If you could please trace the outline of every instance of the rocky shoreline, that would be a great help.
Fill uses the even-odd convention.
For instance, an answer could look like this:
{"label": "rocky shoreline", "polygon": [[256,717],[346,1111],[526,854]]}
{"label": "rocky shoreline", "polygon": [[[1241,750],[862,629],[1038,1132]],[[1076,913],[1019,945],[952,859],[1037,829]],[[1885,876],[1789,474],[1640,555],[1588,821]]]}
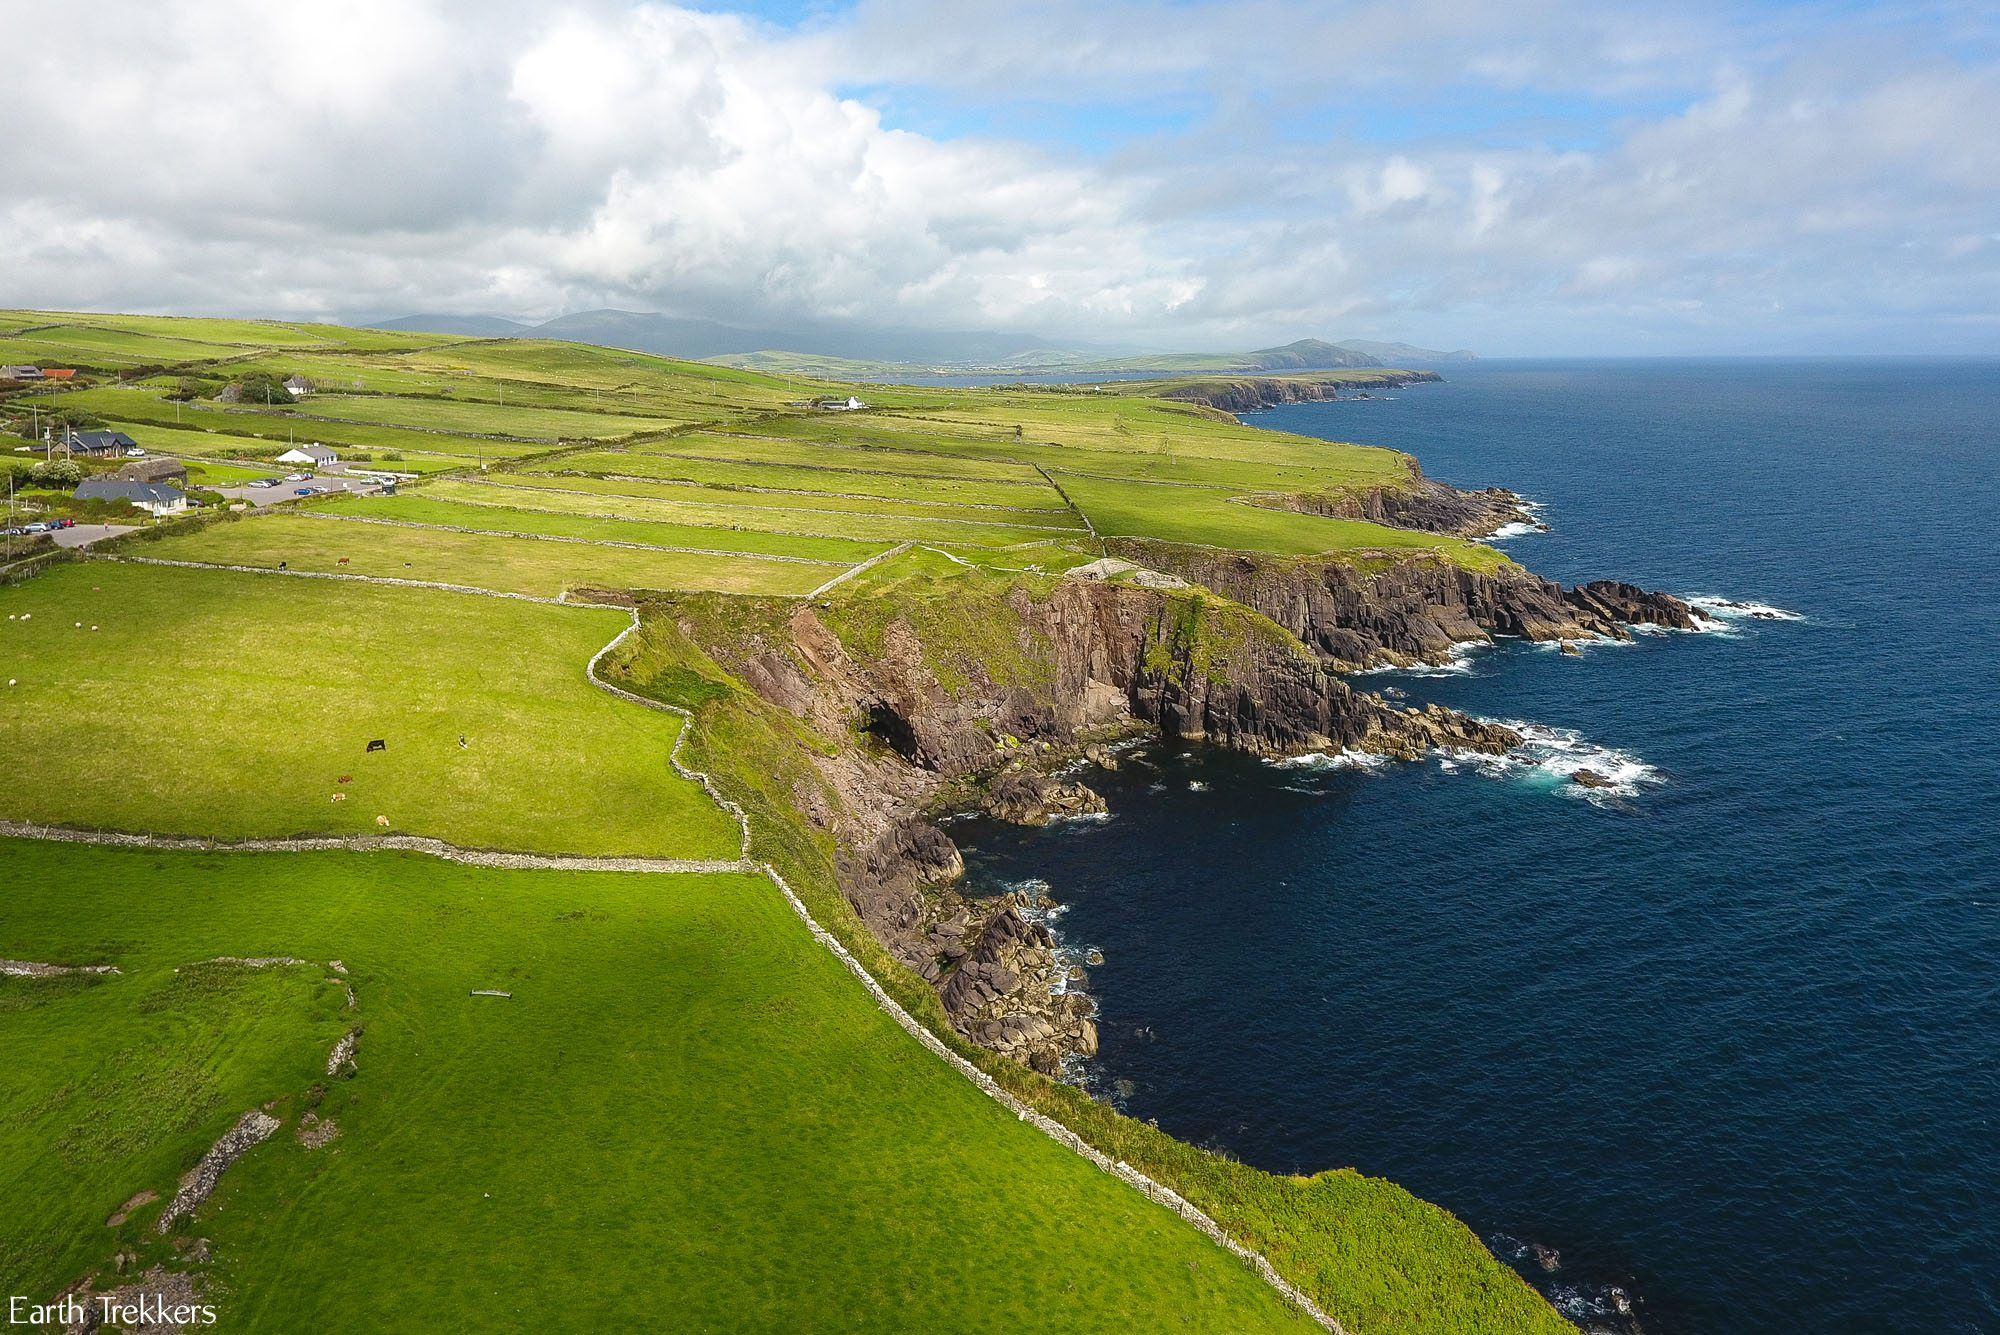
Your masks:
{"label": "rocky shoreline", "polygon": [[[1350,751],[1414,760],[1436,749],[1501,754],[1523,742],[1513,731],[1433,704],[1419,710],[1352,686],[1344,674],[1363,666],[1436,660],[1461,643],[1506,636],[1559,641],[1630,636],[1629,623],[1694,629],[1697,613],[1677,599],[1608,580],[1568,589],[1510,565],[1486,574],[1429,558],[1376,565],[1262,557],[1153,543],[1112,542],[1112,550],[1158,578],[1135,579],[1120,562],[1083,565],[1038,597],[1018,586],[981,604],[970,600],[931,621],[890,608],[884,625],[843,623],[853,609],[836,601],[793,605],[783,619],[743,635],[685,619],[680,626],[717,663],[823,741],[810,753],[825,793],[800,800],[806,818],[832,838],[838,886],[863,923],[894,957],[933,987],[951,1023],[963,1036],[1046,1074],[1059,1074],[1065,1057],[1095,1052],[1094,1007],[1020,897],[977,898],[957,890],[965,862],[938,820],[968,810],[1028,826],[1103,812],[1102,798],[1063,772],[1082,757],[1115,763],[1105,744],[1137,736],[1210,744],[1265,757]],[[961,652],[973,629],[988,652],[969,666]]]}
{"label": "rocky shoreline", "polygon": [[1442,375],[1428,371],[1389,370],[1363,378],[1348,372],[1339,379],[1314,378],[1310,373],[1288,376],[1279,375],[1206,377],[1187,384],[1178,384],[1161,391],[1162,398],[1202,404],[1229,414],[1239,414],[1288,404],[1332,401],[1342,398],[1367,397],[1367,391],[1442,381]]}

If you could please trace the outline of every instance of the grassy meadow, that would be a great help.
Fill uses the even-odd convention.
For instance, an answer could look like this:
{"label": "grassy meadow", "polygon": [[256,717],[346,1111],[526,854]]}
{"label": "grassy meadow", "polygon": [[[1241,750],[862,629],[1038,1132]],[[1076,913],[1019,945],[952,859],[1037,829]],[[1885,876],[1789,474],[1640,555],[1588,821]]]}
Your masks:
{"label": "grassy meadow", "polygon": [[[0,360],[78,367],[78,380],[0,395],[0,427],[16,431],[56,409],[119,427],[212,485],[247,479],[292,439],[418,477],[392,496],[331,496],[179,522],[50,569],[0,592],[0,819],[222,840],[394,832],[525,853],[735,860],[737,823],[668,761],[684,721],[591,686],[584,665],[630,623],[625,610],[546,602],[583,587],[634,596],[645,624],[607,663],[630,689],[698,712],[682,751],[750,814],[754,844],[894,996],[1012,1091],[1195,1201],[1360,1335],[1568,1329],[1455,1218],[1349,1170],[1275,1178],[1187,1145],[952,1036],[934,992],[868,937],[835,884],[832,840],[799,812],[830,792],[812,759],[828,746],[699,653],[684,625],[782,626],[811,590],[887,551],[910,546],[817,600],[847,643],[883,647],[898,616],[923,624],[942,685],[976,672],[1031,686],[1049,672],[1001,609],[1127,537],[1333,562],[1431,554],[1481,570],[1505,559],[1479,544],[1286,509],[1283,498],[1410,486],[1404,455],[1264,431],[1135,385],[1043,390],[840,385],[555,341],[458,338],[305,324],[0,311]],[[212,1241],[201,1276],[230,1329],[460,1328],[1263,1330],[1307,1325],[1246,1267],[1173,1216],[1009,1115],[899,1031],[759,876],[479,870],[402,853],[170,853],[0,840],[0,958],[117,964],[117,976],[0,980],[0,1288],[49,1294],[132,1248],[144,1266],[179,1254],[148,1231],[159,1204],[104,1223],[135,1190],[164,1191],[246,1107],[268,1104],[286,1129],[243,1159],[183,1237]],[[360,1073],[327,1079],[325,1051],[354,1019],[323,969],[204,966],[217,954],[343,959],[362,1000]],[[307,375],[318,389],[298,402],[218,403],[221,387],[251,376]],[[307,1109],[339,1123],[333,1143],[308,1151],[292,1134]],[[854,389],[867,411],[813,409]]]}
{"label": "grassy meadow", "polygon": [[[354,583],[95,562],[60,567],[19,586],[0,588],[0,681],[13,680],[0,707],[0,751],[23,759],[0,767],[0,813],[8,818],[138,832],[231,838],[378,833],[377,815],[388,815],[391,832],[428,835],[465,846],[541,852],[729,859],[737,854],[737,827],[667,761],[681,721],[613,698],[584,680],[582,665],[627,623],[623,612]],[[387,740],[385,752],[365,753],[371,739]]]}
{"label": "grassy meadow", "polygon": [[[0,873],[13,888],[0,928],[0,955],[116,963],[124,973],[87,986],[8,979],[0,1002],[0,1289],[50,1293],[126,1245],[148,1259],[175,1254],[150,1231],[157,1204],[108,1229],[103,1222],[139,1188],[162,1192],[244,1108],[272,1099],[286,1126],[229,1170],[208,1206],[175,1233],[211,1239],[214,1261],[201,1271],[233,1330],[369,1329],[933,1329],[965,1323],[1004,1329],[1311,1330],[1245,1265],[1160,1208],[1011,1116],[898,1031],[760,877],[487,871],[402,854],[169,855],[0,841]],[[351,1020],[317,969],[212,969],[191,984],[187,965],[225,953],[342,960],[360,998]],[[328,1080],[319,1066],[344,1024],[363,1026],[353,1078]],[[340,1129],[325,1148],[306,1150],[293,1134],[307,1107]],[[119,1032],[116,1050],[91,1050],[91,1035]],[[83,1117],[93,1096],[109,1101],[101,1122]]]}

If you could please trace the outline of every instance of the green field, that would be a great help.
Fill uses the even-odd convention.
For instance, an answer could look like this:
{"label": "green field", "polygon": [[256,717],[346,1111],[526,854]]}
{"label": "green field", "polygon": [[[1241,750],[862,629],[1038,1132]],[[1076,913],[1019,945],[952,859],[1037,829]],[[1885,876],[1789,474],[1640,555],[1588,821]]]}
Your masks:
{"label": "green field", "polygon": [[[0,1289],[51,1292],[123,1244],[171,1255],[147,1230],[157,1205],[112,1230],[102,1221],[139,1187],[161,1190],[252,1102],[279,1098],[287,1127],[238,1163],[186,1235],[211,1238],[228,1330],[375,1329],[936,1329],[963,1316],[1000,1329],[1307,1329],[1248,1268],[1142,1197],[1015,1119],[895,1029],[760,877],[482,871],[401,855],[163,855],[0,842],[0,871],[11,888],[0,955],[116,963],[125,973],[85,988],[8,979],[0,1023]],[[318,969],[222,970],[194,989],[173,969],[225,953],[342,960],[356,988],[363,1031],[354,1078],[328,1081],[315,1067],[347,1022]],[[330,1146],[307,1151],[291,1135],[316,1079],[326,1087],[315,1111],[341,1128]],[[63,1138],[93,1091],[108,1100],[82,1146]],[[110,1027],[126,1037],[116,1051],[91,1050],[88,1039]],[[511,999],[469,997],[473,988],[507,989]]]}
{"label": "green field", "polygon": [[552,442],[560,438],[606,438],[668,429],[683,419],[663,416],[636,416],[572,411],[567,409],[428,398],[313,394],[300,401],[299,411],[310,416],[394,426],[419,427],[449,433],[507,436]]}
{"label": "green field", "polygon": [[[0,979],[0,1289],[48,1295],[128,1251],[195,1272],[228,1329],[1304,1329],[1267,1284],[1182,1221],[1021,1122],[897,1028],[761,877],[741,871],[738,820],[669,757],[699,768],[748,817],[752,855],[782,868],[812,912],[917,1020],[1014,1095],[1180,1192],[1360,1335],[1570,1329],[1450,1214],[1349,1169],[1280,1178],[1188,1145],[957,1036],[932,989],[862,927],[841,880],[875,827],[845,783],[892,758],[864,739],[867,701],[788,698],[782,657],[812,654],[812,620],[859,658],[914,642],[938,692],[983,682],[1045,700],[1059,672],[1021,608],[1052,598],[1063,572],[1127,538],[1367,567],[1431,553],[1482,570],[1505,559],[1482,545],[1303,511],[1418,478],[1401,453],[1264,431],[1148,386],[990,390],[872,384],[863,412],[812,408],[848,387],[541,339],[469,339],[312,325],[0,311],[0,358],[78,365],[77,381],[0,394],[0,429],[19,432],[58,408],[123,427],[151,452],[190,459],[196,484],[241,481],[291,440],[327,442],[361,467],[423,475],[391,496],[317,498],[263,513],[202,515],[121,538],[0,589],[0,820],[233,841],[405,833],[489,851],[696,861],[653,873],[478,869],[401,852],[173,852],[0,840],[0,958],[117,964],[116,976]],[[177,1241],[210,1240],[205,1263],[150,1232],[158,1201],[105,1223],[136,1190],[164,1191],[249,1106],[267,1106],[286,1128],[245,1157]],[[1209,592],[1169,593],[1148,636],[1195,634],[1225,674],[1244,645],[1310,656],[1280,628]],[[251,372],[317,382],[299,403],[219,405],[213,395]],[[359,1016],[360,1072],[329,1079],[325,1051]],[[602,665],[606,678],[695,720],[598,689],[585,669],[638,618]],[[338,1121],[339,1139],[309,1151],[292,1134],[306,1110]],[[203,962],[219,955],[297,955],[310,964],[259,970]],[[638,609],[552,604],[575,589]],[[899,552],[812,599],[804,596],[896,547]],[[349,967],[359,1012],[323,962]]]}
{"label": "green field", "polygon": [[486,481],[458,483],[459,487],[477,487],[505,496],[510,504],[531,504],[578,513],[610,514],[691,524],[765,529],[770,531],[895,541],[907,539],[985,545],[1006,545],[1084,530],[1081,522],[1055,511],[1006,511],[914,503],[895,504],[812,495],[736,492],[690,484],[656,483],[579,476],[495,475]]}
{"label": "green field", "polygon": [[[228,838],[376,834],[376,815],[389,815],[393,832],[429,835],[470,847],[705,858],[735,856],[737,829],[697,787],[673,774],[666,758],[681,725],[671,716],[636,708],[588,685],[581,666],[627,623],[618,611],[300,578],[98,563],[64,566],[1,593],[0,679],[13,679],[0,718],[4,754],[35,759],[0,767],[0,817],[113,829]],[[364,744],[379,737],[389,749],[369,756]]]}
{"label": "green field", "polygon": [[1049,484],[1033,472],[1019,481],[993,481],[843,469],[826,465],[780,466],[767,463],[739,463],[654,454],[593,452],[561,456],[534,467],[533,471],[575,473],[691,482],[723,488],[813,492],[883,501],[1063,511],[1066,505]]}
{"label": "green field", "polygon": [[282,513],[253,516],[162,539],[145,547],[143,556],[277,570],[282,562],[288,569],[415,580],[548,598],[579,588],[702,589],[730,592],[804,593],[838,573],[843,563],[787,561],[547,541],[526,537],[357,523]]}
{"label": "green field", "polygon": [[886,549],[887,544],[763,531],[605,518],[502,505],[494,502],[510,494],[498,488],[481,488],[469,484],[455,493],[469,499],[445,499],[441,485],[391,497],[358,497],[327,506],[327,513],[393,519],[405,522],[474,529],[486,532],[553,535],[603,542],[625,542],[726,553],[746,553],[796,557],[848,564],[862,562]]}

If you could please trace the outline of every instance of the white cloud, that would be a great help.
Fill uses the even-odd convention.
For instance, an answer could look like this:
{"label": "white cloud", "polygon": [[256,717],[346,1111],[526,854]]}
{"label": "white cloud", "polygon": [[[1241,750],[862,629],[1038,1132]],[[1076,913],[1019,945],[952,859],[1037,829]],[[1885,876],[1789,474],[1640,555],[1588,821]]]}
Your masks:
{"label": "white cloud", "polygon": [[[1456,0],[1405,3],[1050,1],[1000,9],[875,0],[802,33],[664,4],[331,0],[274,7],[248,0],[88,5],[64,18],[63,41],[32,46],[1,81],[0,304],[301,313],[457,309],[535,316],[609,304],[759,324],[816,318],[1198,344],[1308,333],[1397,335],[1508,348],[1698,347],[1719,327],[1802,346],[1871,337],[2000,342],[2000,207],[2000,81],[1991,26],[1973,12],[1880,10],[1847,25],[1789,10],[1764,17],[1553,0],[1499,10]],[[1038,106],[1064,110],[1043,142],[897,130],[876,107],[912,98],[992,124],[1035,126]],[[1105,107],[1158,101],[1203,111],[1188,128],[1137,135],[1108,155],[1089,145]],[[0,31],[21,32],[44,11],[24,0],[0,0]]]}

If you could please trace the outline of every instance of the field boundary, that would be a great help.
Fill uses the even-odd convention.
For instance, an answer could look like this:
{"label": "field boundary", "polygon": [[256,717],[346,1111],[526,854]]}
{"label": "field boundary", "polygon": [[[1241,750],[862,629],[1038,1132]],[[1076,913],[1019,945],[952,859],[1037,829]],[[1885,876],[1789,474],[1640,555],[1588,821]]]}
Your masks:
{"label": "field boundary", "polygon": [[[761,875],[770,881],[808,932],[866,989],[878,1008],[933,1055],[1021,1121],[1169,1211],[1245,1264],[1284,1299],[1332,1335],[1352,1334],[1277,1270],[1266,1256],[1233,1237],[1209,1215],[1164,1184],[1122,1160],[1114,1160],[1063,1123],[1031,1107],[950,1047],[890,996],[864,964],[810,914],[810,910],[774,866],[751,858],[752,831],[746,811],[722,792],[711,776],[684,763],[679,754],[697,719],[687,708],[644,697],[601,678],[599,664],[642,627],[637,609],[628,609],[631,622],[591,657],[583,671],[591,685],[641,707],[679,716],[684,721],[667,758],[676,775],[700,784],[709,797],[738,823],[742,852],[737,860],[717,861],[548,855],[464,849],[427,836],[396,835],[281,839],[226,840],[134,834],[0,820],[0,835],[105,846],[212,852],[411,851],[479,867],[536,870],[621,871],[661,874],[737,872]],[[107,558],[170,565],[198,564],[138,558]],[[328,575],[338,579],[368,579],[362,576]]]}
{"label": "field boundary", "polygon": [[[286,512],[299,517],[340,522],[371,524],[434,531],[452,532],[473,536],[507,537],[590,546],[756,560],[823,566],[842,566],[847,563],[836,560],[778,554],[676,546],[610,539],[593,539],[561,534],[540,534],[508,529],[482,529],[457,525],[430,523],[388,517],[340,514],[326,509],[296,509]],[[544,514],[564,514],[560,511],[533,511]],[[501,511],[507,507],[488,506]]]}

